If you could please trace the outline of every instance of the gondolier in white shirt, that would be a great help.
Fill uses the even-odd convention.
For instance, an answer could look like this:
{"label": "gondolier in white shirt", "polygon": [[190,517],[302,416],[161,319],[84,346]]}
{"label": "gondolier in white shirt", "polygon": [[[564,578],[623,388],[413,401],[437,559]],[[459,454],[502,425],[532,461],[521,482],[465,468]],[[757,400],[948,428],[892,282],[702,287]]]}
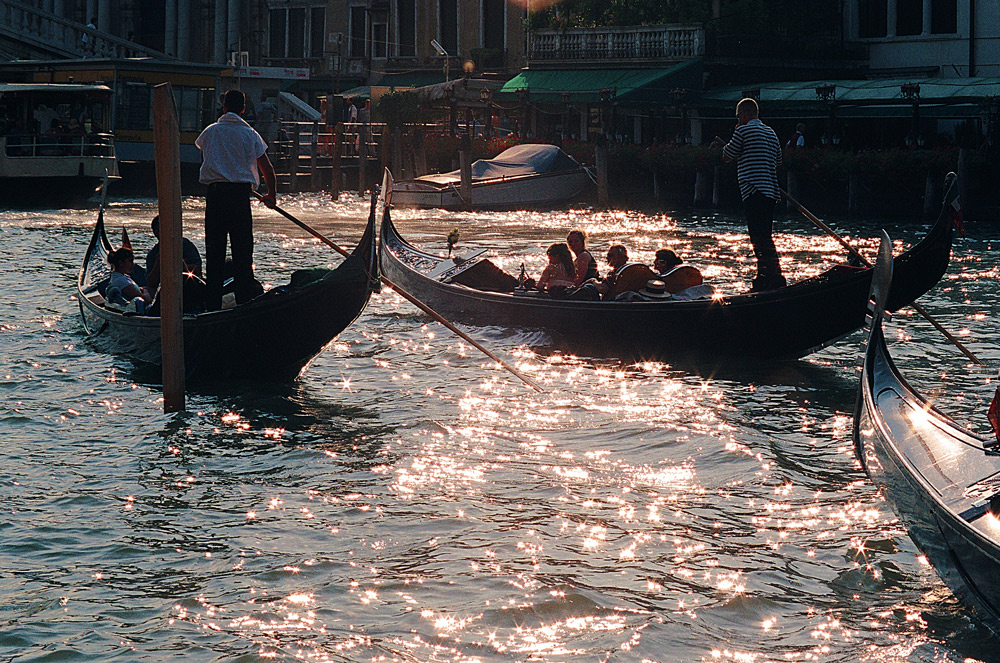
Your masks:
{"label": "gondolier in white shirt", "polygon": [[757,274],[753,281],[751,292],[776,289],[784,286],[788,283],[782,274],[778,255],[772,238],[773,216],[775,205],[780,196],[776,169],[781,164],[782,154],[780,143],[773,129],[761,122],[758,117],[759,111],[757,102],[751,98],[744,98],[738,103],[736,111],[738,124],[729,143],[716,136],[711,145],[715,147],[721,147],[724,161],[737,161],[737,176],[743,201],[750,240],[757,260]]}
{"label": "gondolier in white shirt", "polygon": [[240,116],[245,108],[245,96],[240,90],[230,90],[224,94],[224,114],[200,134],[194,143],[202,150],[203,161],[200,171],[200,182],[207,185],[205,223],[206,309],[218,310],[221,305],[227,238],[231,249],[237,304],[258,295],[259,287],[253,277],[253,237],[250,201],[251,189],[259,184],[258,168],[262,173],[268,190],[262,201],[269,207],[276,207],[276,180],[273,167],[266,153],[267,145],[258,133]]}

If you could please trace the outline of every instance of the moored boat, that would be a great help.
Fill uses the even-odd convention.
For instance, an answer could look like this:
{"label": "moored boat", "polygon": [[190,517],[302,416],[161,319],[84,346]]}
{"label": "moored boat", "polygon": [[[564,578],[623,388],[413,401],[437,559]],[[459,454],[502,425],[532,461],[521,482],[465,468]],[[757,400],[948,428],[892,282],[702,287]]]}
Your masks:
{"label": "moored boat", "polygon": [[[490,284],[462,285],[461,273],[468,274],[481,258],[461,264],[417,248],[403,238],[387,213],[383,217],[381,263],[383,274],[445,316],[466,323],[546,330],[558,347],[566,350],[627,359],[679,359],[685,356],[800,357],[817,350],[862,327],[872,270],[839,264],[819,275],[773,291],[688,300],[674,298],[639,302],[558,300],[536,291],[490,291]],[[958,195],[957,185],[951,184],[936,223],[922,239],[896,259],[898,277],[889,296],[890,311],[906,306],[934,286],[947,269],[950,257],[953,227],[950,204]]]}
{"label": "moored boat", "polygon": [[[279,381],[293,380],[316,355],[355,320],[365,308],[372,292],[380,288],[375,233],[375,207],[374,202],[368,224],[355,250],[333,270],[303,270],[293,273],[289,284],[273,288],[252,300],[229,309],[183,316],[185,369],[189,379],[210,380],[243,377]],[[107,283],[109,275],[107,256],[112,247],[105,230],[102,210],[86,253],[78,281],[77,296],[86,331],[98,347],[145,363],[160,364],[160,317],[125,313],[106,305],[102,289]]]}
{"label": "moored boat", "polygon": [[4,204],[17,206],[58,205],[85,200],[95,193],[106,174],[113,180],[119,179],[114,141],[110,131],[111,89],[104,85],[0,83],[0,199]]}
{"label": "moored boat", "polygon": [[[865,356],[854,420],[854,450],[874,483],[883,491],[895,512],[906,525],[910,536],[951,590],[974,607],[991,629],[1000,634],[1000,515],[1000,460],[995,439],[988,441],[974,435],[933,406],[907,383],[890,357],[883,331],[881,288],[876,281],[874,313]],[[885,271],[892,277],[891,267]]]}
{"label": "moored boat", "polygon": [[461,171],[421,176],[412,180],[403,180],[394,183],[393,200],[395,205],[405,207],[460,209],[518,209],[558,204],[576,197],[592,180],[585,168],[555,145],[523,144],[508,149],[492,159],[475,161],[471,165],[471,199],[466,200],[461,189]]}

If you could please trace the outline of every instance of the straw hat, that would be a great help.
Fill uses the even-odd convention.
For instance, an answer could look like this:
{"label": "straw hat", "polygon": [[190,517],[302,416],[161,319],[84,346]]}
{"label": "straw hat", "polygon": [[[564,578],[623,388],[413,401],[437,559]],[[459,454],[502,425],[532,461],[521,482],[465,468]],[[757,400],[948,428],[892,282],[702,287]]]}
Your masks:
{"label": "straw hat", "polygon": [[666,291],[666,287],[663,281],[656,279],[647,280],[646,287],[638,292],[645,297],[657,299],[668,299],[672,297],[672,295]]}

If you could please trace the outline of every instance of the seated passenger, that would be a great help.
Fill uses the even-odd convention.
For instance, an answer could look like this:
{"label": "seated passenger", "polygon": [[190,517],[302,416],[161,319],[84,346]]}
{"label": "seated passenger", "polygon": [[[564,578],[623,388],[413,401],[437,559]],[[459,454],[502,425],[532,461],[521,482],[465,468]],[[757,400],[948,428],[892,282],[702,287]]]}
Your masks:
{"label": "seated passenger", "polygon": [[567,237],[567,243],[571,251],[575,254],[574,265],[576,273],[576,286],[580,286],[589,279],[596,279],[598,276],[598,267],[596,261],[592,255],[585,247],[586,239],[586,233],[582,230],[577,229],[571,231]]}
{"label": "seated passenger", "polygon": [[648,266],[642,264],[629,262],[627,249],[622,245],[614,245],[608,251],[606,258],[612,269],[611,273],[601,282],[597,284],[597,289],[604,300],[613,300],[628,292],[641,290],[649,280],[656,276]]}
{"label": "seated passenger", "polygon": [[678,265],[682,264],[683,260],[671,249],[662,248],[656,251],[653,266],[655,272],[661,276],[665,274]]}
{"label": "seated passenger", "polygon": [[136,313],[144,313],[147,305],[153,300],[147,289],[139,286],[133,281],[130,275],[134,266],[134,254],[130,248],[123,247],[109,253],[108,261],[113,269],[106,292],[106,299],[109,304],[118,307],[126,307],[134,303]]}
{"label": "seated passenger", "polygon": [[[188,313],[196,313],[204,310],[205,286],[202,276],[202,263],[200,255],[194,244],[186,238],[182,238],[183,307],[183,312]],[[146,263],[146,278],[149,289],[155,293],[160,284],[160,268],[159,261],[160,245],[158,241],[147,254]],[[152,232],[159,241],[159,218],[157,214],[151,221]]]}
{"label": "seated passenger", "polygon": [[[147,284],[150,290],[155,292],[160,282],[159,254],[160,250],[159,239],[159,216],[155,215],[151,222],[151,228],[154,235],[157,239],[157,243],[148,251],[146,258],[146,274]],[[202,277],[202,261],[198,250],[192,242],[186,238],[182,238],[182,250],[183,272],[192,274],[200,278]]]}
{"label": "seated passenger", "polygon": [[702,275],[698,269],[690,265],[684,264],[682,259],[673,251],[669,249],[660,249],[656,251],[654,262],[654,270],[659,280],[664,282],[667,293],[676,293],[686,289],[703,283]]}
{"label": "seated passenger", "polygon": [[553,243],[546,251],[550,263],[543,271],[536,286],[540,290],[547,291],[552,297],[564,297],[568,288],[574,287],[576,283],[574,263],[570,250],[566,243]]}

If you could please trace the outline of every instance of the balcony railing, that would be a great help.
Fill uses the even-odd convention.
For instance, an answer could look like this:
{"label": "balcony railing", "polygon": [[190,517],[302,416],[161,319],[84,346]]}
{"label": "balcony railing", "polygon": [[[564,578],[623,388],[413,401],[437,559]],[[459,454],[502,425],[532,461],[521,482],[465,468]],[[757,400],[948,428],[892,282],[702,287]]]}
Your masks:
{"label": "balcony railing", "polygon": [[622,61],[654,60],[659,61],[681,61],[704,54],[705,32],[700,26],[680,25],[660,25],[656,26],[637,26],[610,28],[575,28],[563,30],[535,30],[530,33],[529,60],[551,62],[556,61],[607,60]]}

